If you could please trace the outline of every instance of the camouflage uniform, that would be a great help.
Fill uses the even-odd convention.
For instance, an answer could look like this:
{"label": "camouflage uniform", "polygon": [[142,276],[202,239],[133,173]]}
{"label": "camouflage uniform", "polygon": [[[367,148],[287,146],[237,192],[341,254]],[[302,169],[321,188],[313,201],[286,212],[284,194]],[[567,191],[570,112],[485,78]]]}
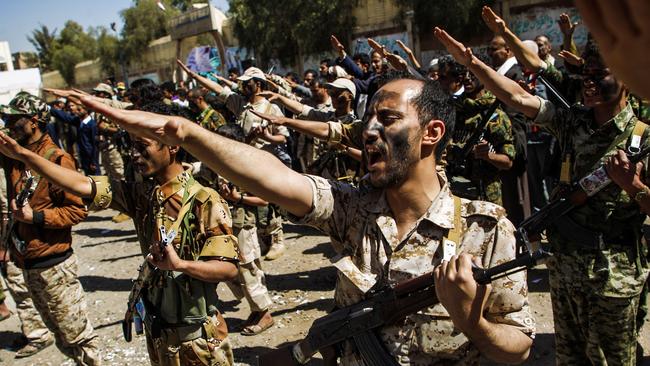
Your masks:
{"label": "camouflage uniform", "polygon": [[[155,185],[151,179],[141,183],[110,180],[104,176],[93,176],[93,207],[101,209],[109,207],[125,212],[133,218],[142,252],[145,257],[148,253],[150,244],[159,239],[158,228],[163,224],[169,231],[174,221],[183,220],[173,244],[180,257],[186,260],[216,259],[237,263],[236,240],[232,233],[231,220],[226,203],[216,192],[195,183],[189,172],[185,171],[161,186]],[[233,355],[227,335],[227,326],[217,307],[216,284],[205,282],[178,272],[160,271],[152,280],[153,285],[146,288],[142,297],[148,315],[145,320],[149,356],[153,365],[233,365]],[[191,202],[191,208],[183,218],[177,218],[178,213],[185,202]],[[190,194],[197,188],[199,193]],[[159,320],[153,320],[154,314]]]}
{"label": "camouflage uniform", "polygon": [[[11,252],[12,261],[21,269],[23,278],[34,305],[49,330],[53,332],[58,349],[80,365],[100,365],[101,361],[96,336],[87,314],[87,307],[82,287],[77,276],[77,259],[71,247],[71,227],[84,219],[87,213],[80,198],[64,191],[44,179],[40,179],[29,202],[33,210],[33,223],[17,222],[14,228],[14,238],[25,243],[25,250],[18,250],[17,245],[12,245]],[[10,104],[1,110],[1,114],[36,116],[43,122],[50,118],[45,102],[23,91],[15,97]],[[44,135],[40,140],[24,147],[62,167],[74,170],[74,163],[71,157],[58,148],[48,135]],[[2,164],[7,175],[9,197],[14,197],[24,188],[26,168],[21,162],[5,159]],[[37,321],[33,328],[41,328]]]}
{"label": "camouflage uniform", "polygon": [[111,122],[105,117],[99,114],[95,114],[94,118],[98,123],[98,146],[100,153],[101,162],[106,172],[112,179],[119,180],[124,179],[124,162],[121,155],[112,133],[108,132],[108,128],[115,128],[119,129],[119,126]]}
{"label": "camouflage uniform", "polygon": [[[282,112],[278,106],[270,102],[266,99],[262,99],[255,103],[250,103],[242,96],[233,92],[226,87],[218,97],[224,102],[227,109],[237,116],[237,122],[242,128],[247,137],[255,126],[261,125],[266,122],[251,112],[251,110],[276,116],[283,116]],[[276,214],[277,210],[273,209],[271,218],[265,227],[257,226],[260,231],[260,235],[273,245],[282,246],[284,238],[281,215]],[[255,138],[248,144],[271,153],[283,162],[287,166],[291,167],[291,160],[287,150],[286,144],[273,145],[261,138]],[[289,130],[285,126],[271,125],[272,134],[279,134],[285,136],[288,140],[290,136]]]}
{"label": "camouflage uniform", "polygon": [[[648,274],[647,249],[641,241],[641,226],[646,215],[642,213],[637,203],[616,185],[612,184],[566,215],[546,231],[555,256],[548,264],[556,337],[556,364],[609,364],[634,365],[636,344],[638,333],[635,319],[640,295]],[[575,106],[568,110],[557,109],[550,103],[540,99],[542,104],[535,122],[546,128],[558,138],[560,145],[568,147],[573,153],[571,180],[583,177],[601,164],[619,149],[626,149],[637,120],[629,105],[611,120],[599,127],[595,124],[591,110]],[[643,145],[648,145],[647,130],[643,137]]]}
{"label": "camouflage uniform", "polygon": [[209,106],[204,110],[203,110],[197,118],[197,122],[198,122],[200,126],[210,131],[215,132],[221,126],[226,124],[226,121],[222,114],[217,111]]}
{"label": "camouflage uniform", "polygon": [[[332,260],[338,270],[335,297],[335,304],[340,308],[359,302],[367,291],[375,285],[391,284],[425,274],[441,263],[443,256],[442,238],[454,227],[456,206],[450,190],[443,178],[439,177],[442,184],[441,191],[415,226],[415,230],[400,240],[395,221],[383,190],[362,183],[361,188],[308,175],[313,190],[313,210],[303,218],[293,218],[297,223],[311,225],[328,234],[338,255]],[[455,328],[446,310],[440,303],[407,317],[402,324],[385,326],[379,332],[382,343],[400,365],[477,365],[479,360],[479,353],[466,336]],[[491,203],[461,199],[459,208],[463,233],[459,243],[455,243],[456,253],[464,252],[480,258],[483,267],[490,267],[515,258],[514,226],[506,219],[504,209]],[[532,338],[535,331],[535,323],[528,304],[525,271],[494,281],[484,312],[485,317],[492,322],[514,326]],[[341,347],[341,364],[346,365],[362,365],[352,344],[347,343]]]}
{"label": "camouflage uniform", "polygon": [[[452,180],[451,189],[457,196],[473,199],[485,200],[500,205],[502,204],[502,193],[499,169],[486,161],[470,157],[471,162],[468,164],[465,178],[469,179],[469,184],[454,184],[454,177],[448,176]],[[482,119],[482,114],[495,100],[495,96],[488,92],[476,100],[466,98],[457,103],[457,122],[453,132],[452,141],[447,149],[447,160],[459,159],[453,153],[460,151],[464,146],[467,139],[475,133]],[[502,110],[497,109],[490,118],[484,130],[483,140],[487,141],[492,152],[505,155],[513,162],[516,154],[510,119]]]}
{"label": "camouflage uniform", "polygon": [[7,273],[6,280],[8,289],[16,304],[16,308],[17,314],[21,323],[21,330],[30,343],[35,343],[44,344],[48,343],[53,336],[47,327],[35,306],[30,296],[29,289],[24,277],[21,269],[11,262],[6,262]]}

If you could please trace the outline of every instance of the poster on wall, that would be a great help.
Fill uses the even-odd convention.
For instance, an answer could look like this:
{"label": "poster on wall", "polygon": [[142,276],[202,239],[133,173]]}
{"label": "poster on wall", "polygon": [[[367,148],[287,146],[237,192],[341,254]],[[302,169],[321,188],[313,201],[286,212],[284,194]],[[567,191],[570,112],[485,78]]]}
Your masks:
{"label": "poster on wall", "polygon": [[[374,40],[380,44],[385,47],[392,53],[397,53],[403,58],[407,59],[407,55],[403,51],[396,42],[398,40],[402,41],[405,45],[410,46],[410,42],[408,34],[405,32],[397,33],[385,35],[370,37]],[[371,50],[372,50],[367,41],[367,37],[359,37],[353,41],[352,46],[354,50],[353,54],[360,53],[364,53],[370,55]]]}
{"label": "poster on wall", "polygon": [[578,22],[579,24],[574,33],[573,37],[576,44],[579,48],[584,47],[587,41],[587,29],[582,24],[581,18],[576,8],[568,8],[564,7],[552,8],[546,8],[536,7],[519,14],[512,15],[509,26],[516,35],[523,40],[532,40],[539,35],[546,35],[553,45],[554,53],[559,52],[563,39],[558,23],[559,18],[562,13],[567,13],[573,23]]}
{"label": "poster on wall", "polygon": [[217,49],[209,46],[200,46],[192,49],[187,58],[186,65],[193,71],[199,73],[219,73],[219,69],[221,65],[221,60]]}

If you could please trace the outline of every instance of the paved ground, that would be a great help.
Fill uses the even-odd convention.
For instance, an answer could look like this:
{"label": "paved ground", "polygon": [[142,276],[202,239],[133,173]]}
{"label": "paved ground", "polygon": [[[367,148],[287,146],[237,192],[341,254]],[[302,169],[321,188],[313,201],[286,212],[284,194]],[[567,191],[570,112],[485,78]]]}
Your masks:
{"label": "paved ground", "polygon": [[[131,221],[115,224],[110,221],[114,211],[105,211],[91,214],[87,221],[77,226],[74,231],[74,247],[80,259],[79,277],[86,292],[93,323],[104,347],[103,357],[105,365],[124,365],[147,364],[148,360],[143,336],[136,336],[130,344],[123,340],[120,323],[124,313],[131,280],[142,260]],[[238,365],[255,365],[257,355],[302,338],[314,319],[325,314],[332,306],[332,296],[335,273],[327,258],[332,255],[327,238],[308,228],[286,225],[286,239],[290,249],[286,255],[274,262],[264,262],[268,285],[276,305],[273,310],[276,326],[265,333],[252,337],[244,337],[235,332],[231,332],[231,340],[235,348],[235,358]],[[537,319],[538,333],[527,365],[552,365],[554,352],[553,323],[545,270],[541,268],[529,271],[530,300]],[[74,365],[71,361],[61,354],[55,347],[51,347],[30,358],[15,361],[9,346],[18,335],[19,325],[16,315],[0,324],[0,365]],[[231,329],[248,316],[248,305],[236,301],[226,286],[220,285],[219,294],[222,301],[221,308]],[[642,331],[642,344],[646,350],[650,350],[650,329],[647,325]],[[646,364],[650,365],[650,352],[646,352]],[[320,361],[314,360],[310,365],[319,365]]]}

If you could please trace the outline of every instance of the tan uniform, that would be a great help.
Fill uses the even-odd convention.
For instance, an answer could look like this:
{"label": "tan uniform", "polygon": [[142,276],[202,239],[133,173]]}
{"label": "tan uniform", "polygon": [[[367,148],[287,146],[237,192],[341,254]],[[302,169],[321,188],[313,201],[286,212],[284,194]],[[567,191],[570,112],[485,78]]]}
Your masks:
{"label": "tan uniform", "polygon": [[[295,219],[299,223],[315,226],[328,234],[338,255],[333,261],[338,270],[335,298],[336,306],[343,307],[359,302],[367,291],[377,283],[395,283],[430,272],[440,263],[444,255],[440,240],[453,228],[455,207],[453,197],[446,182],[441,178],[441,190],[427,211],[418,221],[414,230],[399,240],[397,226],[383,191],[362,185],[360,189],[347,184],[332,182],[320,177],[309,176],[313,191],[313,210],[302,219]],[[407,317],[403,324],[383,327],[379,332],[385,347],[400,365],[478,365],[479,353],[464,334],[455,328],[445,308],[439,304]],[[515,258],[514,226],[506,219],[503,207],[486,202],[461,200],[462,233],[460,243],[455,243],[455,253],[464,252],[479,258],[484,267],[491,267]],[[483,315],[490,321],[514,326],[532,337],[535,330],[535,323],[528,305],[525,271],[494,281]],[[343,365],[362,365],[352,344],[344,344],[341,361]]]}
{"label": "tan uniform", "polygon": [[[158,227],[163,224],[169,231],[176,220],[183,220],[173,244],[179,256],[186,260],[217,260],[238,262],[238,254],[229,211],[225,201],[214,191],[195,183],[189,172],[185,171],[161,186],[155,186],[151,180],[140,183],[110,180],[106,177],[92,177],[95,193],[93,203],[96,208],[110,207],[125,212],[133,218],[143,255],[147,255],[151,244],[159,239]],[[225,321],[217,309],[216,284],[205,282],[178,272],[161,271],[153,282],[157,285],[148,287],[142,297],[148,314],[145,320],[148,351],[153,365],[233,365],[233,355],[227,336],[227,327]],[[181,218],[177,217],[185,202],[193,199],[193,207]],[[153,321],[153,314],[160,320]]]}

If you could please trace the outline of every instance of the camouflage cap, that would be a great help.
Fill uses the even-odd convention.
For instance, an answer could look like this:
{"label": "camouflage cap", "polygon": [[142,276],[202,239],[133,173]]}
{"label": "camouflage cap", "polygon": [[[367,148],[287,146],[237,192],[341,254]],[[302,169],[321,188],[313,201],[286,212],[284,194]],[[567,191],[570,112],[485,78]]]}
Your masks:
{"label": "camouflage cap", "polygon": [[49,114],[49,109],[47,104],[39,98],[27,92],[20,92],[12,99],[8,105],[3,106],[0,109],[0,115],[21,115],[32,116],[37,115],[39,120],[45,121]]}

